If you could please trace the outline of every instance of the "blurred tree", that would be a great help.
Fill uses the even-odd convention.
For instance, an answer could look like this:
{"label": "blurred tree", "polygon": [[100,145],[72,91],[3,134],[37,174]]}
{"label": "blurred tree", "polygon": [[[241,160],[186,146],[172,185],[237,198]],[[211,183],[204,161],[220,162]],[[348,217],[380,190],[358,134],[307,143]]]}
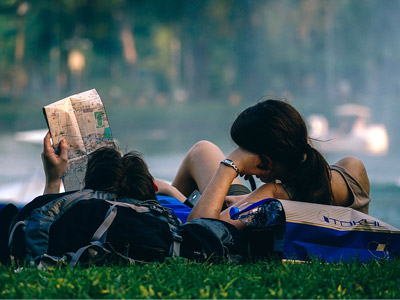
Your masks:
{"label": "blurred tree", "polygon": [[60,0],[56,1],[34,0],[4,0],[0,5],[0,91],[3,98],[35,100],[35,95],[61,95],[92,87],[114,91],[115,99],[158,99],[159,103],[174,100],[201,101],[219,99],[237,104],[243,99],[250,102],[265,94],[297,98],[306,109],[330,110],[338,103],[350,101],[367,103],[379,108],[379,97],[383,90],[388,97],[395,97],[400,89],[395,70],[399,69],[400,42],[393,38],[399,30],[400,1],[394,0],[379,1],[375,0],[356,1],[352,0],[194,0],[190,1],[180,0]]}

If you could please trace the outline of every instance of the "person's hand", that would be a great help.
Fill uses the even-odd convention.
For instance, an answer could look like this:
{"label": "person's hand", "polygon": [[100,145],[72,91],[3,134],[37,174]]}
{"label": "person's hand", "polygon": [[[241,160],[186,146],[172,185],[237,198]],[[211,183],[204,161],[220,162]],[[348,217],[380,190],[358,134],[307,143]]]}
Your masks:
{"label": "person's hand", "polygon": [[250,175],[254,175],[258,177],[266,177],[270,176],[271,170],[268,166],[265,166],[265,163],[261,161],[260,156],[257,154],[252,153],[243,149],[243,148],[239,147],[230,153],[227,158],[232,160],[238,168],[240,176],[244,176],[246,180]]}
{"label": "person's hand", "polygon": [[68,145],[66,141],[62,140],[59,145],[59,154],[56,154],[52,144],[50,140],[50,133],[48,132],[44,138],[43,151],[41,155],[42,159],[43,166],[46,178],[46,182],[45,193],[59,193],[60,182],[67,169],[68,161]]}

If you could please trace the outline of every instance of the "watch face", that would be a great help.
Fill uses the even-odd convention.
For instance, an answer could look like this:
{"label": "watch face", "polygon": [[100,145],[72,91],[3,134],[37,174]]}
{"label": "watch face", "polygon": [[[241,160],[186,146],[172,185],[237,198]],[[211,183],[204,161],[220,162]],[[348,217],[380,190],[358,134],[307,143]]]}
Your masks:
{"label": "watch face", "polygon": [[224,159],[221,163],[222,163],[229,166],[233,166],[233,161],[232,161],[228,159]]}
{"label": "watch face", "polygon": [[227,166],[231,167],[235,170],[238,175],[239,173],[239,171],[237,167],[232,160],[228,159],[223,159],[225,160],[221,161],[221,163]]}

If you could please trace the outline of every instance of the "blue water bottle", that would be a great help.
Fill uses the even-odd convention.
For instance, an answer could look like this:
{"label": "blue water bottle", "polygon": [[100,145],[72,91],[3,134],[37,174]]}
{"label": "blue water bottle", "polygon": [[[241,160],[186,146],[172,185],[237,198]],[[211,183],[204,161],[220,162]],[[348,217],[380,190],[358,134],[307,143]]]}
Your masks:
{"label": "blue water bottle", "polygon": [[279,201],[274,198],[269,198],[256,202],[248,202],[244,203],[238,207],[231,207],[230,212],[231,219],[235,220],[239,220],[248,226],[253,227],[260,227],[271,226],[277,224],[281,224],[284,219],[283,209],[282,205]]}
{"label": "blue water bottle", "polygon": [[285,215],[282,204],[279,200],[273,198],[269,198],[256,202],[248,202],[244,203],[238,207],[232,207],[230,210],[231,219],[240,221],[246,225],[243,231],[242,230],[246,251],[248,256],[251,260],[266,259],[281,259],[283,253],[286,222]]}

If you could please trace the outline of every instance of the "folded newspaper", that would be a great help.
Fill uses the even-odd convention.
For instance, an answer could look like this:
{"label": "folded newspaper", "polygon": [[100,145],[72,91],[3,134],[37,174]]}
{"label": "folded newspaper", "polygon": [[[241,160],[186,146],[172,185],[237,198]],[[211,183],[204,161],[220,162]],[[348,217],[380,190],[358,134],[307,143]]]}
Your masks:
{"label": "folded newspaper", "polygon": [[113,143],[111,131],[104,106],[96,90],[93,89],[88,91],[76,94],[43,107],[43,111],[50,131],[54,147],[57,148],[61,140],[65,139],[69,144],[68,157],[69,161],[67,170],[63,180],[65,191],[78,190],[84,188],[84,177],[89,154],[99,148]]}

